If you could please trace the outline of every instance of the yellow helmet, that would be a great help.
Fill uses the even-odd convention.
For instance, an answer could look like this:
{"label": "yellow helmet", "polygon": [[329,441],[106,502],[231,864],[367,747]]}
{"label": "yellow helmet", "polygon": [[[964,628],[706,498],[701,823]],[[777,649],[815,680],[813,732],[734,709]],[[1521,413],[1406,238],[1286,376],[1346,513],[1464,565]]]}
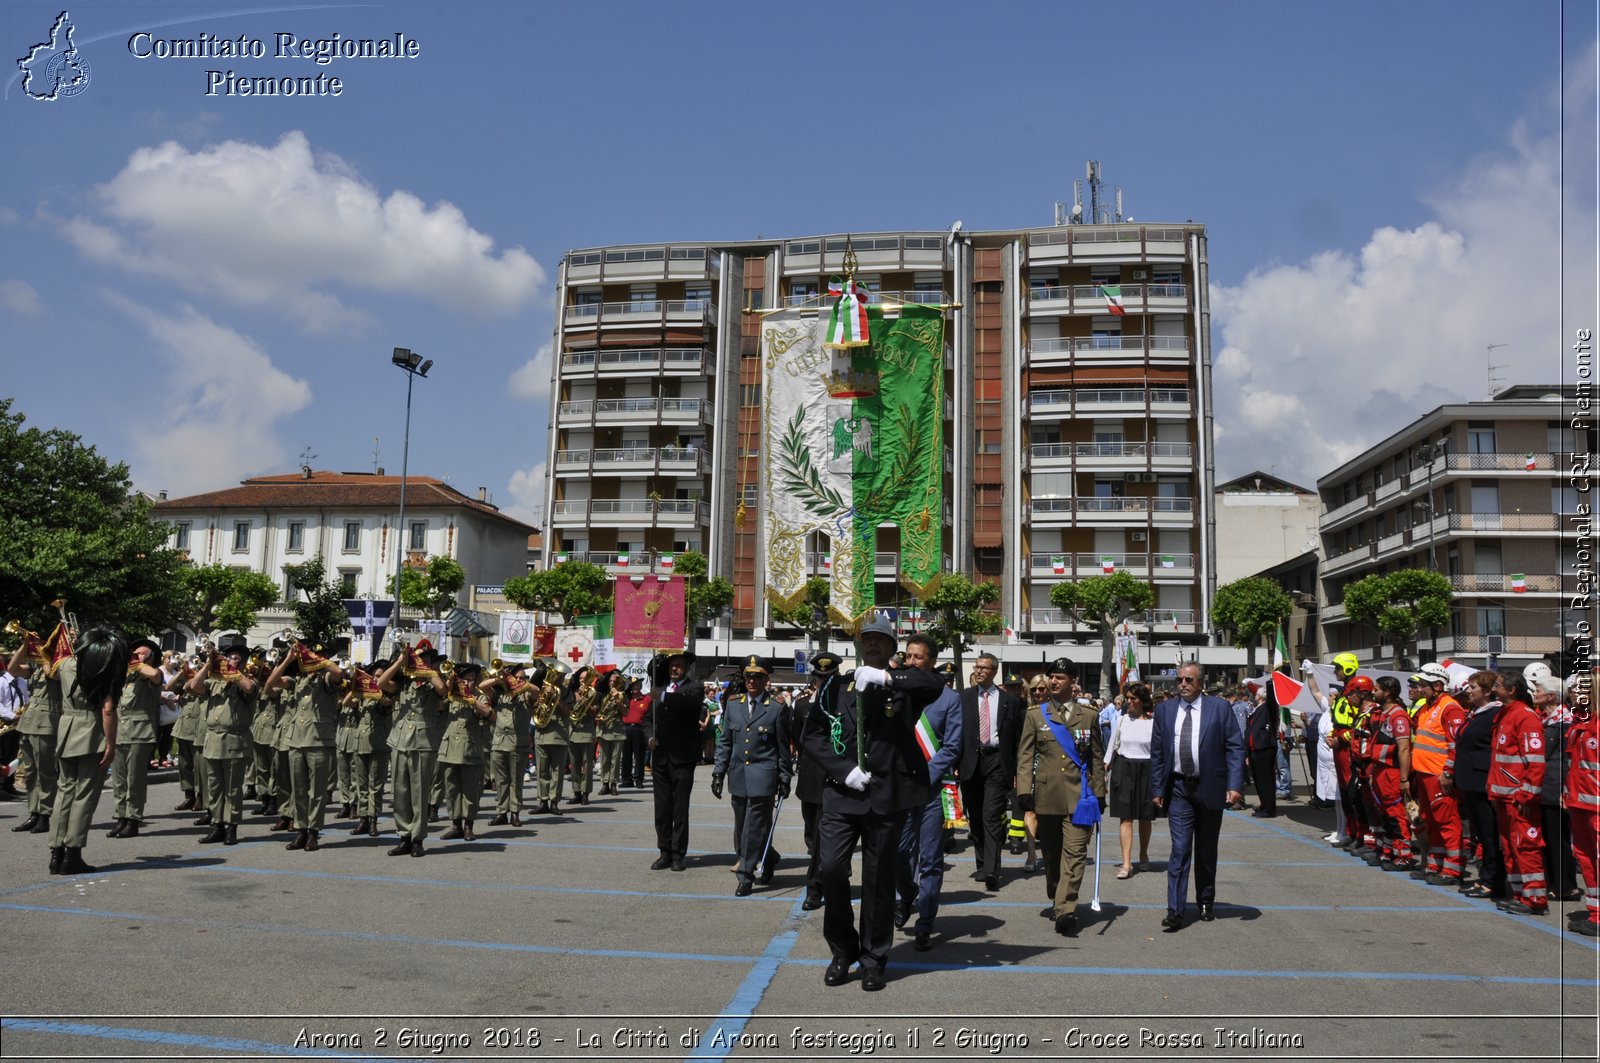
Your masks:
{"label": "yellow helmet", "polygon": [[1345,652],[1334,656],[1333,664],[1341,680],[1347,680],[1356,674],[1360,667],[1358,658],[1353,653]]}

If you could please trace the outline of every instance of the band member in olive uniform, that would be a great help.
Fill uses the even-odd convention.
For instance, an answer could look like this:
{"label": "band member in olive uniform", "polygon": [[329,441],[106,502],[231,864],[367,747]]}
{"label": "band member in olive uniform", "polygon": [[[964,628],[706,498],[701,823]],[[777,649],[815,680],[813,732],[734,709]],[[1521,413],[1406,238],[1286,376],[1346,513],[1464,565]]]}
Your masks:
{"label": "band member in olive uniform", "polygon": [[653,732],[649,740],[656,831],[659,854],[651,869],[684,871],[689,829],[689,811],[694,772],[702,752],[703,736],[701,725],[704,699],[702,686],[688,675],[696,659],[693,653],[683,652],[651,660],[653,712]]}
{"label": "band member in olive uniform", "polygon": [[155,746],[162,688],[166,678],[157,666],[161,658],[160,645],[145,637],[132,643],[132,657],[128,665],[126,681],[118,706],[118,720],[112,775],[116,823],[106,836],[113,838],[135,837],[143,823],[151,752]]}
{"label": "band member in olive uniform", "polygon": [[500,674],[482,679],[478,686],[479,695],[487,699],[494,709],[492,740],[489,757],[492,781],[496,794],[496,815],[489,821],[488,826],[521,825],[520,813],[523,806],[523,781],[530,750],[531,718],[529,699],[539,695],[539,687],[523,680],[521,664],[505,664]]}
{"label": "band member in olive uniform", "polygon": [[480,739],[480,720],[493,718],[495,712],[487,700],[479,696],[475,685],[482,672],[480,665],[468,663],[457,666],[448,681],[447,724],[439,750],[439,762],[443,769],[445,805],[452,826],[440,835],[441,840],[475,841],[475,819],[482,790],[488,745]]}
{"label": "band member in olive uniform", "polygon": [[[1047,700],[1027,710],[1018,752],[1017,798],[1024,811],[1035,811],[1046,873],[1045,891],[1053,903],[1056,932],[1070,937],[1079,931],[1076,905],[1087,856],[1105,798],[1104,749],[1096,711],[1076,701],[1077,666],[1065,658],[1057,658],[1047,669],[1052,693]],[[1089,802],[1079,809],[1086,796],[1099,800],[1090,815]]]}
{"label": "band member in olive uniform", "polygon": [[[913,733],[923,710],[945,689],[936,674],[918,669],[886,669],[896,645],[892,624],[880,615],[864,624],[856,641],[862,665],[847,677],[826,679],[819,691],[817,709],[822,716],[805,730],[805,749],[827,774],[819,836],[825,905],[824,932],[832,957],[823,981],[830,987],[846,983],[852,963],[860,960],[863,990],[877,991],[885,985],[884,969],[892,940],[898,842],[909,809],[927,804],[930,797],[927,768]],[[862,846],[862,883],[859,928],[851,905],[850,862],[858,840]]]}
{"label": "band member in olive uniform", "polygon": [[818,651],[811,659],[811,682],[791,706],[789,727],[797,775],[795,791],[801,805],[805,842],[809,856],[803,910],[811,911],[823,907],[823,895],[820,867],[821,849],[817,835],[823,804],[825,770],[805,751],[804,735],[809,727],[826,726],[827,722],[816,708],[818,691],[823,684],[835,678],[843,658],[830,651]]}
{"label": "band member in olive uniform", "polygon": [[334,753],[339,711],[339,700],[344,684],[338,665],[314,652],[303,643],[297,643],[274,667],[268,684],[283,690],[286,720],[291,814],[297,835],[284,847],[289,850],[318,851],[325,818],[330,778],[334,771]]}
{"label": "band member in olive uniform", "polygon": [[[276,745],[279,720],[286,705],[278,699],[262,696],[255,700],[250,732],[250,754],[246,764],[246,788],[243,795],[246,800],[262,799],[262,804],[255,814],[267,816],[286,815],[288,810],[282,806],[279,795],[288,789],[289,781],[278,776],[279,759]],[[270,690],[273,684],[267,683],[265,688]]]}
{"label": "band member in olive uniform", "polygon": [[559,664],[552,664],[545,669],[533,713],[534,743],[537,771],[538,813],[559,813],[559,803],[563,795],[563,768],[567,762],[570,719],[569,701],[564,690],[565,673]]}
{"label": "band member in olive uniform", "polygon": [[623,720],[627,699],[628,679],[621,671],[611,673],[609,685],[602,698],[596,717],[596,733],[600,748],[600,794],[618,795],[619,771],[625,739]]}
{"label": "band member in olive uniform", "polygon": [[390,732],[394,817],[400,843],[388,851],[390,855],[422,856],[429,807],[430,790],[438,746],[436,735],[442,738],[446,684],[434,667],[438,656],[425,639],[415,649],[405,646],[379,678],[379,688],[395,698],[394,722]]}
{"label": "band member in olive uniform", "polygon": [[270,687],[261,693],[260,697],[272,701],[277,721],[273,733],[273,785],[270,802],[262,808],[275,807],[279,816],[270,829],[274,832],[295,831],[292,804],[290,758],[292,746],[290,733],[293,719],[293,693],[282,687]]}
{"label": "band member in olive uniform", "polygon": [[599,675],[592,666],[585,666],[578,671],[569,687],[572,705],[568,735],[568,766],[572,776],[574,796],[578,804],[587,804],[593,783],[596,747],[596,717],[604,692],[599,682]]}
{"label": "band member in olive uniform", "polygon": [[55,675],[63,692],[63,706],[57,732],[55,753],[59,774],[50,834],[51,854],[49,868],[51,874],[89,873],[97,870],[83,862],[82,853],[103,786],[106,768],[113,762],[117,727],[116,707],[128,674],[129,647],[120,634],[98,626],[85,632],[77,642],[74,656],[61,661]]}
{"label": "band member in olive uniform", "polygon": [[[765,861],[767,844],[772,831],[775,796],[788,797],[792,775],[792,763],[785,706],[767,691],[771,669],[759,656],[749,656],[743,668],[747,692],[729,698],[724,708],[716,747],[711,788],[714,796],[722,798],[725,778],[731,795],[738,862],[736,896],[746,896],[752,892],[757,866]],[[770,869],[776,861],[767,861],[762,879],[770,882]]]}
{"label": "band member in olive uniform", "polygon": [[209,657],[187,686],[191,693],[206,694],[205,724],[206,730],[202,748],[211,831],[200,842],[237,844],[237,828],[243,814],[243,780],[246,758],[249,754],[250,728],[259,685],[242,670],[247,647],[243,637],[222,640],[220,651]]}
{"label": "band member in olive uniform", "polygon": [[[335,774],[341,802],[337,818],[347,819],[365,815],[357,810],[361,793],[357,756],[365,744],[358,736],[358,732],[369,723],[369,714],[363,711],[367,704],[360,695],[358,685],[352,681],[347,688],[347,693],[356,693],[356,697],[341,697],[334,743]],[[358,828],[354,833],[366,833]]]}
{"label": "band member in olive uniform", "polygon": [[352,783],[355,789],[358,823],[353,833],[375,837],[379,836],[378,818],[381,813],[383,793],[389,773],[390,756],[388,740],[392,722],[393,700],[379,689],[376,676],[387,668],[387,661],[374,662],[372,675],[357,668],[354,679],[341,702],[342,711],[355,713],[358,721],[351,730],[354,749],[352,756]]}
{"label": "band member in olive uniform", "polygon": [[23,773],[27,776],[29,815],[12,832],[49,833],[57,795],[58,767],[56,756],[56,738],[64,701],[58,675],[52,674],[59,663],[53,659],[58,652],[64,655],[67,650],[67,627],[61,623],[41,647],[35,635],[25,634],[23,647],[10,656],[8,671],[29,680],[31,691],[29,704],[17,719],[17,728],[22,737],[18,755]]}

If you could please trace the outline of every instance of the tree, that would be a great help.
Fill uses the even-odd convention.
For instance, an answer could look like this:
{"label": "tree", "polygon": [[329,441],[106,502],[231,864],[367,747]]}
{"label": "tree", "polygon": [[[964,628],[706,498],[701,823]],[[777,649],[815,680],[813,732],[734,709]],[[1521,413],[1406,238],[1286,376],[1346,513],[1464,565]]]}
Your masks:
{"label": "tree", "polygon": [[951,649],[958,674],[961,670],[963,653],[973,644],[969,636],[996,633],[1001,627],[1001,618],[996,614],[984,611],[984,607],[994,603],[1000,599],[1000,588],[996,583],[985,581],[974,583],[961,573],[950,573],[943,576],[934,592],[920,599],[921,608],[933,615],[923,630],[938,643]]}
{"label": "tree", "polygon": [[833,625],[828,612],[831,599],[831,583],[826,577],[814,576],[806,581],[803,594],[792,607],[772,605],[771,616],[774,623],[801,629],[817,642],[819,650],[826,650]]}
{"label": "tree", "polygon": [[278,601],[279,591],[275,582],[267,575],[247,569],[229,567],[219,562],[207,566],[187,565],[180,569],[178,577],[186,607],[185,619],[197,632],[204,633],[232,629],[247,631],[255,624],[258,611]]}
{"label": "tree", "polygon": [[[465,571],[458,561],[447,556],[435,556],[429,560],[425,568],[403,567],[400,573],[400,602],[403,607],[426,611],[432,619],[437,619],[456,603],[456,596],[465,583]],[[395,592],[393,576],[386,581],[386,590],[392,596]]]}
{"label": "tree", "polygon": [[734,600],[735,590],[731,582],[723,577],[706,578],[709,568],[708,558],[700,551],[688,551],[675,555],[674,571],[686,578],[687,648],[692,651],[695,646],[698,625],[721,614]]}
{"label": "tree", "polygon": [[609,578],[602,567],[588,563],[569,561],[544,570],[505,580],[504,596],[523,610],[556,613],[561,616],[563,625],[570,626],[577,616],[607,611],[612,608],[612,596],[609,590]]}
{"label": "tree", "polygon": [[60,598],[85,626],[99,621],[138,635],[168,629],[185,614],[178,575],[183,559],[165,544],[172,529],[150,515],[150,501],[133,492],[126,463],[112,464],[74,434],[60,429],[24,428],[25,416],[11,412],[12,399],[0,399],[0,623],[16,618],[30,629],[47,631],[59,618],[49,602]]}
{"label": "tree", "polygon": [[1390,573],[1370,575],[1347,586],[1342,597],[1348,614],[1353,621],[1375,627],[1394,642],[1393,667],[1400,669],[1405,646],[1420,628],[1444,626],[1449,620],[1453,592],[1448,578],[1437,572],[1419,569],[1405,569]]}
{"label": "tree", "polygon": [[[308,645],[331,648],[336,638],[350,627],[348,612],[344,604],[341,581],[327,578],[323,558],[319,556],[303,563],[283,566],[292,588],[291,605],[295,615],[295,629]],[[304,595],[304,600],[298,600],[297,595]]]}
{"label": "tree", "polygon": [[1128,618],[1149,610],[1154,604],[1155,595],[1151,587],[1123,570],[1109,575],[1091,576],[1077,582],[1062,582],[1051,589],[1050,598],[1053,605],[1069,614],[1074,622],[1095,628],[1102,641],[1102,661],[1100,679],[1100,697],[1110,697],[1111,677],[1115,674],[1113,663],[1116,630]]}
{"label": "tree", "polygon": [[1246,577],[1221,586],[1217,590],[1211,612],[1212,619],[1216,626],[1232,630],[1234,637],[1233,646],[1243,645],[1247,650],[1246,672],[1255,675],[1255,655],[1258,639],[1274,636],[1293,611],[1293,600],[1276,582],[1262,577]]}

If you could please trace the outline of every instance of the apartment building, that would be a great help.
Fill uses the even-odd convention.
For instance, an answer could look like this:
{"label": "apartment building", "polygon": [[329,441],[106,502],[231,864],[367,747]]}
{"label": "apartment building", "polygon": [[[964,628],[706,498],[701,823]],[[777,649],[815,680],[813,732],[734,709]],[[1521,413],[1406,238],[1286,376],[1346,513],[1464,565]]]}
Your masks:
{"label": "apartment building", "polygon": [[[661,571],[661,555],[689,549],[706,551],[714,573],[731,577],[739,594],[727,626],[734,638],[768,637],[759,554],[762,397],[758,329],[765,308],[815,304],[852,252],[859,281],[881,301],[943,305],[945,312],[945,568],[1000,582],[1003,614],[1021,642],[1074,643],[1089,635],[1050,605],[1049,590],[1057,582],[1124,569],[1155,585],[1157,606],[1145,620],[1167,640],[1200,645],[1209,639],[1204,619],[1216,581],[1205,228],[1127,222],[985,232],[952,230],[812,235],[744,242],[623,245],[570,251],[561,262],[550,424],[546,554],[597,562],[617,572]],[[912,598],[898,585],[898,531],[886,526],[877,532],[877,603],[912,613]],[[827,559],[814,543],[806,563],[820,574]]]}
{"label": "apartment building", "polygon": [[1576,387],[1520,385],[1505,389],[1489,400],[1440,406],[1317,481],[1322,505],[1319,533],[1323,549],[1320,617],[1327,649],[1355,651],[1364,661],[1392,659],[1393,650],[1375,630],[1351,622],[1343,605],[1343,588],[1370,574],[1406,568],[1432,569],[1448,575],[1455,594],[1450,623],[1436,632],[1424,630],[1414,642],[1423,661],[1433,654],[1478,663],[1493,654],[1503,666],[1519,666],[1562,647],[1563,635],[1571,636],[1583,611],[1569,609],[1580,547],[1571,518],[1580,500],[1571,478],[1572,455],[1595,451],[1593,427],[1573,428]]}

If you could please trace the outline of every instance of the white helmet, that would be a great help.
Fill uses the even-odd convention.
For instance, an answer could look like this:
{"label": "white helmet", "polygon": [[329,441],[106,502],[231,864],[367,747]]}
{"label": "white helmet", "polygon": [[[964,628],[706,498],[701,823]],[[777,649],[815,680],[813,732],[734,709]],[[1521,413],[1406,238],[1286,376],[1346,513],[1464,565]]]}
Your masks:
{"label": "white helmet", "polygon": [[1543,661],[1535,661],[1524,667],[1523,678],[1530,687],[1536,685],[1538,681],[1553,674],[1549,664]]}
{"label": "white helmet", "polygon": [[1440,664],[1436,663],[1427,663],[1418,672],[1427,682],[1441,684],[1448,686],[1451,681],[1450,672]]}

